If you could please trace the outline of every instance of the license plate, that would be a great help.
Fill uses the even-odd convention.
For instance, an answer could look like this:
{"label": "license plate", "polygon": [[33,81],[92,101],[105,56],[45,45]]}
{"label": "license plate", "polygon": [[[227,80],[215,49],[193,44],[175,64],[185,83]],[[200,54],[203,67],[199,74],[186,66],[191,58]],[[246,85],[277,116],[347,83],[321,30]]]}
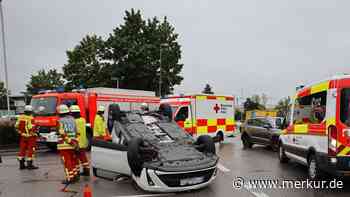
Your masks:
{"label": "license plate", "polygon": [[180,181],[180,185],[182,186],[189,185],[193,185],[201,183],[204,181],[204,177],[193,177],[195,178],[191,178],[181,179]]}

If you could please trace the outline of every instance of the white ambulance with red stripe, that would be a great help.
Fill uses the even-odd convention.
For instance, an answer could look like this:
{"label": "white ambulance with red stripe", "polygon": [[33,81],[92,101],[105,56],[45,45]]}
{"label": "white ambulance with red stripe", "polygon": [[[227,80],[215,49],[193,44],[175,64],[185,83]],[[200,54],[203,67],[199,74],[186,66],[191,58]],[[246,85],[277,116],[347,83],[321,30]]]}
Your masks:
{"label": "white ambulance with red stripe", "polygon": [[223,141],[225,135],[232,135],[234,132],[236,127],[234,117],[234,97],[232,96],[206,95],[202,94],[197,94],[193,95],[173,96],[161,100],[161,103],[165,103],[170,105],[173,110],[173,117],[175,121],[189,133],[194,136],[207,135],[214,137],[219,141]]}
{"label": "white ambulance with red stripe", "polygon": [[287,118],[287,127],[280,136],[279,147],[279,158],[282,163],[287,162],[290,158],[307,166],[310,179],[317,179],[325,172],[332,174],[341,176],[350,175],[350,75],[338,76],[306,86],[298,90],[292,102],[290,114]]}
{"label": "white ambulance with red stripe", "polygon": [[147,91],[108,88],[89,88],[91,89],[78,90],[70,92],[61,92],[47,91],[32,97],[31,104],[33,107],[35,123],[39,126],[39,132],[40,136],[39,141],[44,142],[51,148],[55,149],[57,141],[57,136],[56,131],[58,116],[56,109],[57,105],[65,104],[69,106],[74,105],[78,105],[81,110],[81,116],[85,118],[87,122],[86,128],[89,139],[92,137],[92,130],[97,109],[98,106],[102,105],[106,108],[104,116],[107,126],[111,116],[109,108],[110,104],[118,104],[121,110],[129,111],[132,110],[140,110],[142,103],[147,103],[151,111],[152,110],[157,110],[159,106],[160,100],[159,98],[155,96],[155,92]]}

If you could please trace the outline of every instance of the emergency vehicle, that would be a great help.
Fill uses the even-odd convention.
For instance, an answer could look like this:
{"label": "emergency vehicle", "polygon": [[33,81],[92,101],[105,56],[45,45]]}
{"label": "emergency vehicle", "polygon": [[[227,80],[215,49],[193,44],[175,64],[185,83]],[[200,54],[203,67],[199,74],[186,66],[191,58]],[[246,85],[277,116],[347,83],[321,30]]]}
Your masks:
{"label": "emergency vehicle", "polygon": [[223,141],[225,135],[232,135],[235,131],[234,108],[234,96],[223,96],[213,95],[195,94],[197,95],[175,96],[166,98],[161,100],[161,103],[167,103],[172,107],[173,111],[173,118],[177,123],[180,127],[184,128],[187,132],[193,136],[208,135],[212,136],[218,141]]}
{"label": "emergency vehicle", "polygon": [[119,104],[121,110],[139,110],[142,103],[148,103],[150,110],[154,110],[158,109],[160,99],[156,97],[154,92],[147,91],[120,89],[106,88],[90,88],[92,89],[76,90],[69,92],[60,92],[48,91],[32,96],[31,104],[33,107],[35,123],[39,128],[39,135],[40,133],[39,141],[47,144],[49,148],[55,149],[58,139],[56,132],[57,121],[58,119],[58,114],[56,110],[56,107],[61,104],[66,104],[67,106],[78,105],[81,110],[81,116],[85,118],[87,123],[86,127],[87,129],[87,135],[90,141],[93,135],[92,130],[94,124],[94,120],[98,106],[102,105],[106,108],[104,115],[107,126],[110,119],[109,104]]}
{"label": "emergency vehicle", "polygon": [[290,158],[307,166],[310,179],[318,179],[324,171],[338,176],[350,175],[350,75],[342,75],[306,86],[298,90],[293,100],[290,112],[287,118],[287,127],[280,136],[279,147],[279,158],[281,163],[287,162]]}

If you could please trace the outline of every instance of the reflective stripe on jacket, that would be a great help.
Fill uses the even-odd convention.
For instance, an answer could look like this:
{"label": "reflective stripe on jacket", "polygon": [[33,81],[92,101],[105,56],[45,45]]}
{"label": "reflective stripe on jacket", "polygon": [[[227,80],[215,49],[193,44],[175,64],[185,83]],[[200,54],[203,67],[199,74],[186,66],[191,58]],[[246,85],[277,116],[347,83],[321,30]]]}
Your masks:
{"label": "reflective stripe on jacket", "polygon": [[93,131],[93,136],[96,137],[102,137],[106,135],[106,128],[104,118],[102,116],[97,114],[95,117]]}
{"label": "reflective stripe on jacket", "polygon": [[26,115],[24,114],[19,116],[17,121],[16,122],[15,126],[19,134],[24,137],[28,137],[37,136],[36,132],[35,131],[35,127],[34,120],[33,116],[29,115]]}
{"label": "reflective stripe on jacket", "polygon": [[59,138],[57,147],[59,150],[68,149],[74,149],[77,144],[76,137],[77,130],[75,120],[74,118],[70,116],[66,116],[59,119],[59,126],[58,130],[59,134]]}
{"label": "reflective stripe on jacket", "polygon": [[88,145],[88,141],[86,133],[86,122],[84,118],[82,117],[78,118],[76,118],[75,121],[77,129],[77,139],[80,148],[87,148]]}

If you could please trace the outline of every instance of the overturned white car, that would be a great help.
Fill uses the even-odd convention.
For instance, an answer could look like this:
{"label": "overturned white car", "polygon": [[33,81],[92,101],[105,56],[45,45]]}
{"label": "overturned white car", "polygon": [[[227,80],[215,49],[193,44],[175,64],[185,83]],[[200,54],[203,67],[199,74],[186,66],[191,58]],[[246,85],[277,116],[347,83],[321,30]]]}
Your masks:
{"label": "overturned white car", "polygon": [[215,146],[211,137],[207,136],[200,136],[196,141],[165,114],[162,111],[145,113],[135,112],[121,112],[117,104],[112,111],[113,123],[112,142],[101,141],[97,140],[93,141],[91,157],[92,165],[95,176],[99,176],[98,171],[106,171],[131,176],[140,188],[146,191],[163,192],[174,192],[198,189],[206,186],[212,182],[216,176],[218,157],[215,153]]}

